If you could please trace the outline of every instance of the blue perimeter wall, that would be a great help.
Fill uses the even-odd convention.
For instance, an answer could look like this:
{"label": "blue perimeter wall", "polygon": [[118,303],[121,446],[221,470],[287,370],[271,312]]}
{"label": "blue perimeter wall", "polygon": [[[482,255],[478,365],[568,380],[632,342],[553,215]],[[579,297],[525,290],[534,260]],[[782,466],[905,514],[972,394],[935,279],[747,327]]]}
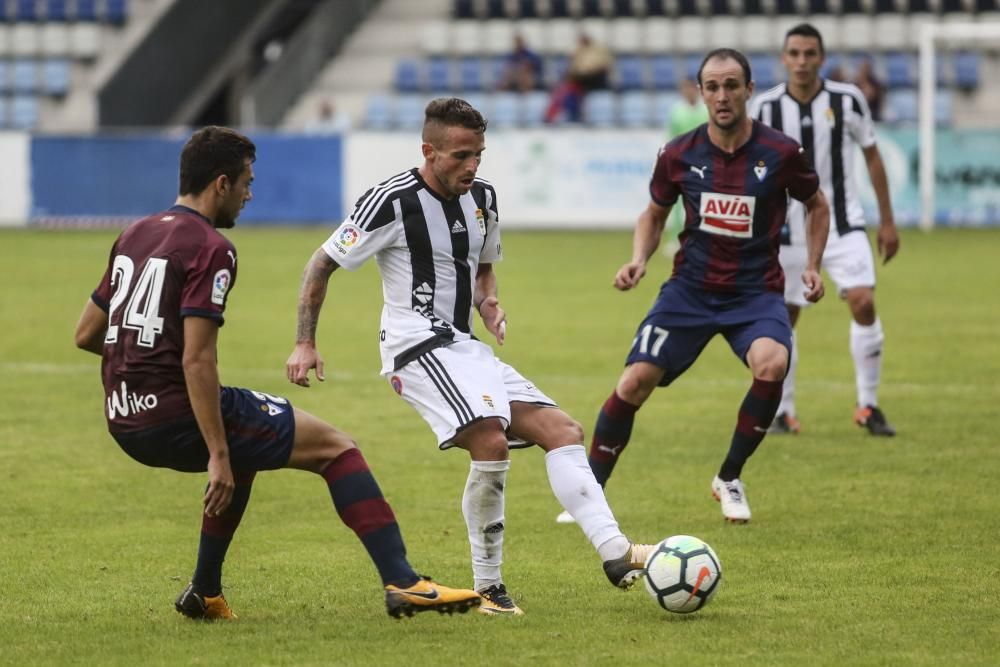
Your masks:
{"label": "blue perimeter wall", "polygon": [[[142,217],[173,205],[178,189],[179,154],[186,138],[128,135],[123,136],[81,137],[39,136],[33,138],[31,147],[32,219]],[[342,139],[338,136],[302,136],[255,134],[253,138],[257,148],[252,200],[240,216],[241,223],[271,223],[301,224],[342,220]]]}

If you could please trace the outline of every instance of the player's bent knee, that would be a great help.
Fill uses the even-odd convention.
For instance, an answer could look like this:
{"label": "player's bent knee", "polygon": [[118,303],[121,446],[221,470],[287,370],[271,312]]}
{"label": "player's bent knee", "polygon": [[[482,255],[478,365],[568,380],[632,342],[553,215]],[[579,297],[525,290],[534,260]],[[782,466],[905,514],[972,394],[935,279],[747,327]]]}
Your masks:
{"label": "player's bent knee", "polygon": [[652,373],[646,373],[636,366],[630,366],[619,380],[616,390],[620,398],[634,405],[642,405],[656,387],[662,372],[659,377]]}

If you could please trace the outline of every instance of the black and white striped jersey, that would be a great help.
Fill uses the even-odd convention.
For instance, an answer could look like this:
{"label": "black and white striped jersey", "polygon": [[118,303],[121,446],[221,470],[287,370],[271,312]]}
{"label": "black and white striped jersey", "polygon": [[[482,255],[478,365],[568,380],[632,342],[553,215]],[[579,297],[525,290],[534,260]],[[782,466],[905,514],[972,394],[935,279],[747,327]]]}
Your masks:
{"label": "black and white striped jersey", "polygon": [[[780,84],[754,97],[750,102],[749,111],[752,117],[792,137],[801,144],[808,159],[819,175],[821,187],[831,207],[830,230],[831,238],[864,228],[865,223],[855,171],[856,145],[866,148],[876,144],[873,120],[864,96],[858,88],[851,84],[822,80],[822,87],[811,101],[802,104],[788,93],[786,83]],[[788,209],[785,243],[805,244],[805,206],[792,200]]]}
{"label": "black and white striped jersey", "polygon": [[334,232],[322,247],[333,260],[348,270],[356,270],[373,255],[382,275],[384,301],[380,329],[380,343],[383,374],[398,369],[427,350],[472,337],[473,300],[478,264],[500,262],[502,255],[495,190],[486,180],[476,178],[469,193],[450,200],[440,198],[424,181],[415,167],[399,174],[368,190],[358,201],[353,212]]}

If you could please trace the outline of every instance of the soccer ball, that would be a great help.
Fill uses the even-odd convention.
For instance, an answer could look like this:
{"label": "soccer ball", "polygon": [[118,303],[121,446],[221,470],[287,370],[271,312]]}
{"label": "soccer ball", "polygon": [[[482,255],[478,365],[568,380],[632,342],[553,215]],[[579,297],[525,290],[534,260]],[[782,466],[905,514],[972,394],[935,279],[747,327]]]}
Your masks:
{"label": "soccer ball", "polygon": [[712,548],[700,539],[685,535],[676,535],[665,539],[656,545],[646,562],[644,580],[647,590],[662,608],[674,613],[690,613],[700,609],[711,600],[718,588],[722,573],[720,561]]}

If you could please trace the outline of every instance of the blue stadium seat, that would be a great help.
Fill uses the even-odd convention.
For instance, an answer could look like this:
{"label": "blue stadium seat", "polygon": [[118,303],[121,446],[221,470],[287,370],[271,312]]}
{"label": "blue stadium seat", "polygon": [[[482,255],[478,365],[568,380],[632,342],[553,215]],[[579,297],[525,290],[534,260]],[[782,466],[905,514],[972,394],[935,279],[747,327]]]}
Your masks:
{"label": "blue stadium seat", "polygon": [[477,110],[488,120],[491,109],[489,105],[490,100],[490,96],[481,92],[471,92],[467,94],[464,92],[460,92],[457,96],[464,100],[470,105]]}
{"label": "blue stadium seat", "polygon": [[749,55],[752,76],[758,90],[762,91],[772,87],[779,82],[777,71],[779,60],[774,54],[758,53]]}
{"label": "blue stadium seat", "polygon": [[918,99],[916,91],[909,89],[900,89],[902,90],[888,91],[886,98],[886,120],[898,123],[911,123],[916,122],[918,115]]}
{"label": "blue stadium seat", "polygon": [[652,115],[652,124],[658,126],[663,127],[667,126],[674,107],[682,98],[678,93],[672,92],[662,92],[654,94],[651,111]]}
{"label": "blue stadium seat", "polygon": [[67,94],[70,87],[71,75],[70,64],[68,60],[59,58],[55,58],[44,61],[42,69],[43,90],[45,94],[53,96],[63,96]]}
{"label": "blue stadium seat", "polygon": [[11,76],[11,89],[16,93],[23,93],[34,94],[38,89],[37,63],[34,60],[26,59],[13,61]]}
{"label": "blue stadium seat", "polygon": [[703,56],[699,54],[690,54],[685,57],[683,68],[683,76],[688,79],[697,81],[697,76],[702,62]]}
{"label": "blue stadium seat", "polygon": [[911,54],[899,52],[890,52],[885,56],[886,74],[886,84],[889,89],[910,88],[914,86],[915,82],[914,72],[915,68],[914,58]]}
{"label": "blue stadium seat", "polygon": [[8,125],[16,129],[21,129],[28,130],[33,129],[37,126],[38,118],[38,101],[35,96],[25,95],[19,95],[12,98],[11,108],[10,106]]}
{"label": "blue stadium seat", "polygon": [[396,124],[399,129],[413,130],[421,128],[424,122],[425,116],[426,101],[421,95],[399,95],[396,100]]}
{"label": "blue stadium seat", "polygon": [[443,58],[432,58],[427,63],[427,74],[426,79],[427,85],[427,89],[433,92],[443,92],[451,89],[451,64],[450,60]]}
{"label": "blue stadium seat", "polygon": [[623,90],[637,90],[646,88],[644,70],[645,60],[636,56],[622,56],[617,61],[619,87]]}
{"label": "blue stadium seat", "polygon": [[391,129],[393,122],[393,115],[392,100],[389,95],[382,93],[377,93],[370,96],[367,101],[364,124],[367,128],[381,130]]}
{"label": "blue stadium seat", "polygon": [[583,109],[585,122],[591,126],[600,127],[612,127],[618,124],[617,111],[617,97],[613,92],[597,90],[590,93],[585,97]]}
{"label": "blue stadium seat", "polygon": [[522,125],[528,127],[537,127],[543,125],[546,112],[548,108],[550,100],[550,96],[547,92],[539,91],[534,91],[520,95],[520,117]]}
{"label": "blue stadium seat", "polygon": [[481,91],[486,87],[484,73],[485,62],[477,57],[467,57],[460,60],[458,65],[459,75],[459,90],[464,91]]}
{"label": "blue stadium seat", "polygon": [[127,0],[106,0],[105,15],[106,22],[118,26],[123,25],[126,21],[128,13],[127,8]]}
{"label": "blue stadium seat", "polygon": [[564,78],[569,66],[569,58],[565,56],[553,56],[545,59],[543,66],[543,81],[546,88],[552,88]]}
{"label": "blue stadium seat", "polygon": [[492,102],[492,117],[489,119],[491,127],[507,128],[516,127],[520,124],[519,111],[519,97],[517,94],[505,92],[494,94]]}
{"label": "blue stadium seat", "polygon": [[672,56],[664,55],[653,56],[651,63],[653,88],[657,90],[675,90],[678,86],[675,60]]}
{"label": "blue stadium seat", "polygon": [[974,90],[980,86],[980,54],[973,52],[961,52],[955,55],[954,64],[954,85],[964,91],[969,91]]}
{"label": "blue stadium seat", "polygon": [[828,53],[820,70],[820,76],[827,79],[836,68],[844,66],[843,58],[840,54],[834,53]]}
{"label": "blue stadium seat", "polygon": [[46,20],[50,21],[63,22],[67,20],[67,0],[47,0],[46,7]]}
{"label": "blue stadium seat", "polygon": [[77,0],[76,5],[76,12],[75,17],[77,21],[86,22],[96,22],[98,19],[96,0]]}
{"label": "blue stadium seat", "polygon": [[0,94],[6,93],[10,90],[9,85],[9,75],[10,77],[8,61],[0,59]]}
{"label": "blue stadium seat", "polygon": [[620,116],[621,124],[629,128],[645,127],[656,124],[651,114],[652,105],[648,94],[640,91],[631,91],[622,94],[620,101]]}
{"label": "blue stadium seat", "polygon": [[415,60],[409,59],[402,59],[397,64],[395,85],[397,90],[404,92],[414,92],[420,89],[419,63]]}
{"label": "blue stadium seat", "polygon": [[954,105],[954,98],[951,91],[937,89],[934,101],[934,109],[935,123],[939,126],[949,127],[953,125]]}
{"label": "blue stadium seat", "polygon": [[39,19],[35,0],[16,0],[15,7],[15,20],[20,21],[31,22]]}

